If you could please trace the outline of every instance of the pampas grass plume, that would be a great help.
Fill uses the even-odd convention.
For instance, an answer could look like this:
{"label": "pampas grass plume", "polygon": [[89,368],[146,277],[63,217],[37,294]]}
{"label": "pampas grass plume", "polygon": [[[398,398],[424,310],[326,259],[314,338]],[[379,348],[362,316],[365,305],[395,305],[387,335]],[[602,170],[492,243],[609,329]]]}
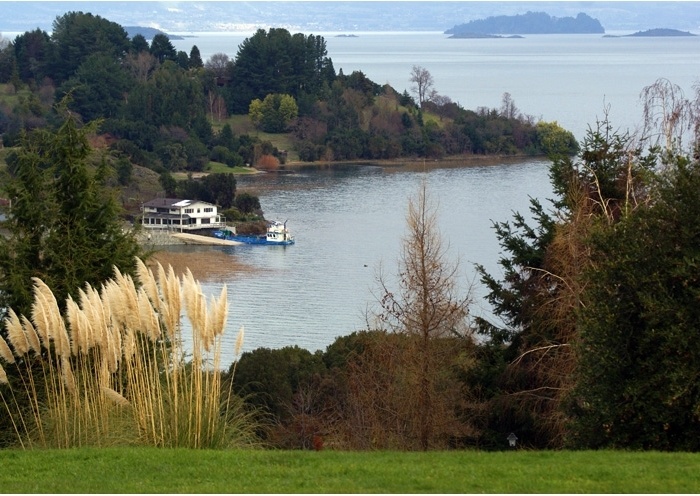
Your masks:
{"label": "pampas grass plume", "polygon": [[[35,294],[37,302],[41,301],[39,311],[41,316],[40,323],[47,326],[43,333],[49,338],[53,338],[57,354],[62,357],[66,357],[70,356],[70,343],[64,321],[61,315],[57,302],[53,293],[47,285],[40,278],[34,277],[32,279],[35,285]],[[44,344],[48,347],[48,343]]]}
{"label": "pampas grass plume", "polygon": [[83,340],[84,334],[80,327],[79,315],[80,310],[77,303],[73,300],[71,296],[69,295],[66,301],[66,317],[68,321],[68,325],[71,332],[71,346],[72,354],[77,356],[80,351],[84,350],[85,344]]}
{"label": "pampas grass plume", "polygon": [[237,359],[240,355],[242,348],[244,340],[244,328],[245,327],[241,326],[237,335],[234,351],[234,354]]}
{"label": "pampas grass plume", "polygon": [[[225,330],[228,310],[227,289],[224,285],[219,297],[211,297],[211,307],[190,270],[180,279],[169,265],[167,271],[158,263],[158,278],[137,258],[137,271],[140,288],[136,290],[135,279],[114,269],[114,277],[104,282],[99,291],[87,284],[79,291],[79,299],[67,298],[65,314],[61,314],[54,295],[45,283],[34,277],[34,299],[30,318],[16,315],[10,308],[4,322],[8,330],[7,341],[0,335],[0,363],[15,363],[16,357],[27,355],[31,349],[41,355],[42,347],[54,351],[40,365],[47,391],[32,390],[34,410],[24,427],[28,436],[35,430],[42,445],[67,447],[97,440],[98,446],[104,437],[116,432],[110,423],[112,414],[132,420],[139,439],[157,446],[172,445],[194,447],[216,446],[231,442],[232,436],[231,412],[221,410],[221,335]],[[192,323],[194,349],[190,366],[185,360],[182,335],[181,314],[183,304]],[[235,355],[240,356],[245,332],[241,325],[235,344]],[[50,408],[39,410],[37,398],[44,395]],[[0,385],[8,382],[7,371],[0,365]],[[34,379],[31,375],[24,385],[34,389]],[[56,439],[50,439],[46,428],[55,429]],[[117,412],[109,402],[129,409]],[[204,361],[202,350],[215,354]]]}
{"label": "pampas grass plume", "polygon": [[9,382],[5,371],[1,364],[0,365],[0,384],[5,384],[5,385],[9,384]]}
{"label": "pampas grass plume", "polygon": [[8,311],[8,315],[5,319],[8,339],[12,345],[16,353],[20,355],[23,355],[27,353],[29,349],[29,344],[27,336],[24,331],[20,319],[11,308]]}
{"label": "pampas grass plume", "polygon": [[15,361],[14,355],[4,338],[0,335],[0,357],[8,363],[12,364],[16,362]]}
{"label": "pampas grass plume", "polygon": [[147,335],[150,340],[155,342],[160,336],[160,327],[157,314],[155,312],[150,298],[145,290],[140,288],[137,297],[139,310],[140,324],[140,331]]}
{"label": "pampas grass plume", "polygon": [[37,354],[40,354],[41,350],[41,346],[40,341],[35,328],[32,323],[26,316],[22,315],[21,319],[22,321],[23,329],[27,338],[29,348]]}
{"label": "pampas grass plume", "polygon": [[105,394],[105,396],[116,404],[122,406],[127,406],[131,403],[123,396],[119,393],[113,389],[105,386],[103,386],[99,389]]}
{"label": "pampas grass plume", "polygon": [[214,336],[222,334],[225,330],[226,320],[228,312],[227,286],[224,284],[218,300],[215,299],[213,305],[211,323]]}
{"label": "pampas grass plume", "polygon": [[140,258],[137,258],[137,274],[143,288],[151,301],[151,303],[156,311],[160,308],[160,298],[158,289],[155,278],[153,273]]}
{"label": "pampas grass plume", "polygon": [[166,329],[171,339],[175,338],[175,335],[179,327],[181,308],[181,288],[179,278],[175,275],[173,267],[169,265],[167,275],[160,265],[160,283],[168,310],[164,313],[166,318],[165,323]]}
{"label": "pampas grass plume", "polygon": [[71,363],[69,357],[62,356],[61,361],[61,370],[65,385],[68,391],[74,396],[77,392],[77,387],[75,377],[73,373]]}
{"label": "pampas grass plume", "polygon": [[51,338],[50,329],[51,329],[50,322],[48,318],[44,301],[44,297],[39,292],[35,292],[35,298],[31,310],[32,320],[35,326],[37,333],[41,340],[42,345],[47,349],[50,349],[50,336]]}

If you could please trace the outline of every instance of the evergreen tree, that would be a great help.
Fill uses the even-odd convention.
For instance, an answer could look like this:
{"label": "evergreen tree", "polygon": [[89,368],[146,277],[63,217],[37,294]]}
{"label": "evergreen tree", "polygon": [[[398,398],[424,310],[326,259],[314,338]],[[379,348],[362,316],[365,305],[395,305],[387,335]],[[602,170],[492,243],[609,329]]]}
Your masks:
{"label": "evergreen tree", "polygon": [[159,33],[154,36],[151,42],[150,53],[157,58],[160,63],[162,63],[168,60],[175,62],[177,59],[177,53],[169,38],[165,34]]}
{"label": "evergreen tree", "polygon": [[130,51],[137,54],[143,52],[149,52],[149,45],[145,37],[141,34],[136,34],[131,40],[131,46]]}
{"label": "evergreen tree", "polygon": [[66,81],[59,90],[60,94],[71,94],[72,100],[70,105],[71,109],[78,112],[85,121],[90,121],[102,118],[115,118],[120,110],[124,100],[124,95],[134,86],[135,82],[128,74],[117,60],[101,53],[87,58],[79,67],[73,77]]}
{"label": "evergreen tree", "polygon": [[33,31],[25,33],[16,37],[13,43],[14,51],[18,73],[20,78],[23,82],[28,82],[31,80],[38,84],[45,76],[49,75],[49,66],[51,62],[54,47],[48,34],[40,29],[36,29]]}
{"label": "evergreen tree", "polygon": [[201,56],[200,51],[196,45],[193,45],[190,52],[189,57],[189,67],[193,69],[198,69],[204,66]]}
{"label": "evergreen tree", "polygon": [[272,28],[267,32],[260,29],[252,37],[248,38],[240,45],[233,68],[233,79],[228,91],[230,110],[235,113],[246,113],[251,101],[257,98],[262,100],[266,95],[275,93],[288,94],[296,98],[302,93],[318,96],[322,89],[330,85],[335,77],[332,61],[327,56],[325,40],[319,36],[297,34],[293,36],[284,28]]}
{"label": "evergreen tree", "polygon": [[131,45],[126,31],[118,24],[89,13],[75,12],[70,12],[54,20],[51,38],[54,49],[50,76],[59,84],[71,77],[81,64],[89,57],[96,54],[103,54],[120,61],[129,50]]}
{"label": "evergreen tree", "polygon": [[480,331],[490,336],[492,344],[503,345],[502,376],[497,380],[499,391],[490,401],[500,409],[509,411],[510,424],[503,424],[500,417],[489,419],[493,427],[503,429],[502,436],[516,430],[533,447],[561,447],[566,442],[568,418],[563,405],[574,383],[573,375],[578,363],[573,344],[579,340],[578,313],[585,288],[584,271],[591,266],[589,235],[595,222],[611,225],[648,195],[648,180],[657,158],[655,154],[643,155],[628,136],[614,133],[609,122],[603,121],[587,134],[577,161],[561,153],[553,157],[550,176],[556,197],[553,201],[556,211],[547,213],[538,201],[532,200],[531,211],[535,227],[530,226],[523,216],[516,213],[514,221],[494,224],[498,239],[506,254],[499,262],[504,270],[504,279],[499,281],[487,274],[483,267],[477,267],[489,291],[487,298],[502,324],[478,320]]}
{"label": "evergreen tree", "polygon": [[654,191],[654,201],[634,210],[613,225],[600,224],[591,239],[593,264],[587,274],[580,328],[580,364],[571,412],[575,418],[573,444],[581,447],[698,451],[700,447],[700,347],[700,214],[700,163],[678,155],[662,175]]}
{"label": "evergreen tree", "polygon": [[20,149],[8,160],[12,178],[5,190],[13,201],[6,225],[10,236],[0,238],[0,308],[3,314],[11,307],[19,314],[31,315],[32,289],[32,277],[40,277],[53,291],[61,306],[70,294],[77,298],[77,291],[87,283],[96,286],[113,275],[114,265],[125,273],[132,273],[135,265],[134,257],[140,254],[140,249],[131,232],[125,231],[119,219],[117,203],[105,185],[108,169],[104,161],[94,169],[88,164],[91,151],[88,138],[94,126],[79,127],[74,117],[66,112],[64,103],[61,108],[67,116],[56,132],[46,129],[38,130],[23,138]]}

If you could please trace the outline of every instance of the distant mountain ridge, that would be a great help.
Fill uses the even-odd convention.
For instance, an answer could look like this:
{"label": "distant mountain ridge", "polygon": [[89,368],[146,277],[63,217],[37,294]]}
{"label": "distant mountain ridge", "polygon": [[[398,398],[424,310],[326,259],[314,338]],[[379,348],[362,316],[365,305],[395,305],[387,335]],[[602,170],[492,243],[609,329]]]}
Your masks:
{"label": "distant mountain ridge", "polygon": [[458,25],[445,31],[446,34],[451,34],[457,37],[479,34],[484,35],[525,34],[587,34],[606,33],[600,22],[584,13],[580,13],[575,17],[554,17],[544,12],[528,12],[524,14],[520,14],[512,16],[495,16],[471,21],[465,24]]}

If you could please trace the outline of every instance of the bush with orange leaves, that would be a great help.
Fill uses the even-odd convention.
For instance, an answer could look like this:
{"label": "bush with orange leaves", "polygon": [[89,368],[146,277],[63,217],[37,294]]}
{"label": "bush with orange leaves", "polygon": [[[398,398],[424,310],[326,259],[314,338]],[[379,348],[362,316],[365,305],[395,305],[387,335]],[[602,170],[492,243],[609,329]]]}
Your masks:
{"label": "bush with orange leaves", "polygon": [[276,170],[279,168],[280,162],[275,156],[267,154],[260,156],[257,162],[256,168],[263,170]]}

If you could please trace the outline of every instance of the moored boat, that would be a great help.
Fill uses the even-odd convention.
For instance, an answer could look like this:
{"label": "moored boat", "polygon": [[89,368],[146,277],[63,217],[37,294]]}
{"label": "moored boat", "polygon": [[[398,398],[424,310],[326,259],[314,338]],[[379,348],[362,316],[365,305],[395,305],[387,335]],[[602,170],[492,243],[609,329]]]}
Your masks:
{"label": "moored boat", "polygon": [[235,232],[235,229],[225,229],[214,231],[213,234],[216,238],[232,241],[238,241],[246,244],[267,245],[289,245],[294,244],[294,239],[290,232],[286,226],[286,221],[283,223],[276,221],[268,222],[266,233],[262,235],[240,235]]}

